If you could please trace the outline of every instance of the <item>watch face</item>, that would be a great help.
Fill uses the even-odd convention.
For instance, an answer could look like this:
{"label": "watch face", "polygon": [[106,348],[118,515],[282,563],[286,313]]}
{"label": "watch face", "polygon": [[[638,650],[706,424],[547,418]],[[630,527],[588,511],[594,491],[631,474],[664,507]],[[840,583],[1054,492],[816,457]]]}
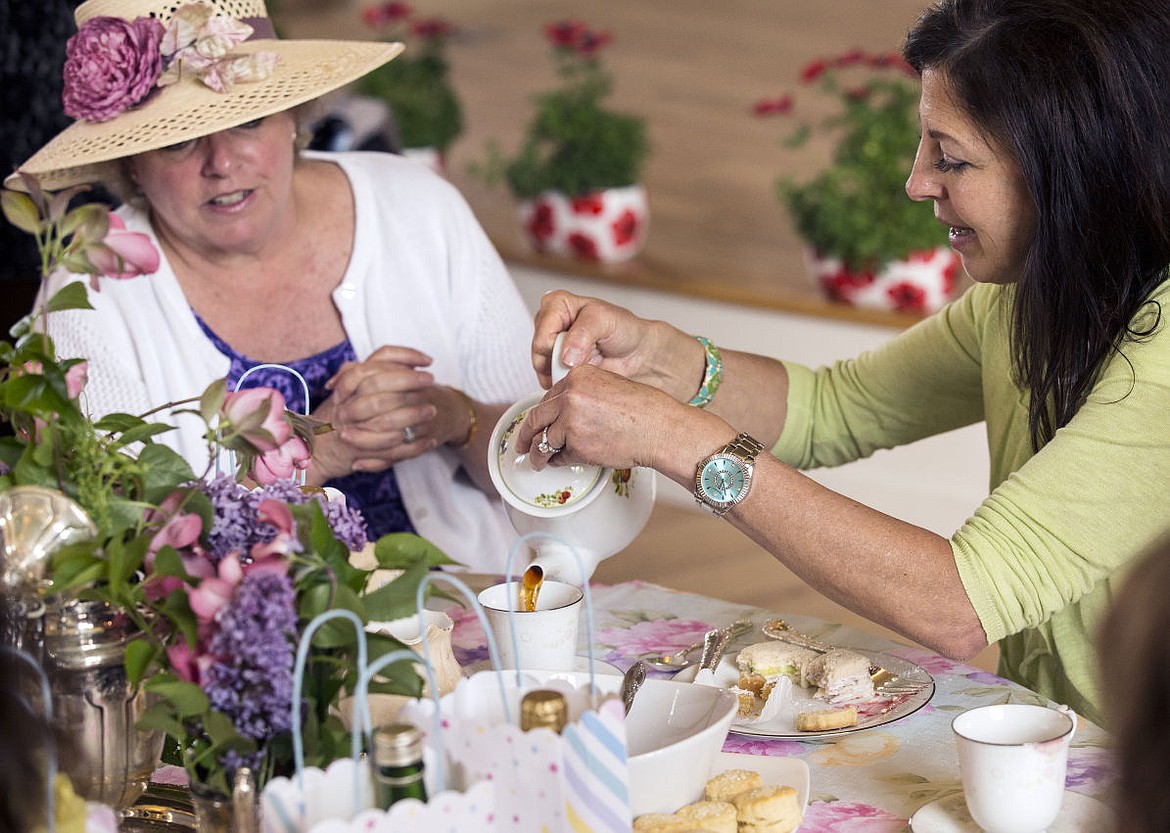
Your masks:
{"label": "watch face", "polygon": [[741,464],[735,460],[727,457],[717,457],[708,461],[701,470],[700,485],[706,497],[716,503],[729,503],[735,501],[745,488],[745,473]]}

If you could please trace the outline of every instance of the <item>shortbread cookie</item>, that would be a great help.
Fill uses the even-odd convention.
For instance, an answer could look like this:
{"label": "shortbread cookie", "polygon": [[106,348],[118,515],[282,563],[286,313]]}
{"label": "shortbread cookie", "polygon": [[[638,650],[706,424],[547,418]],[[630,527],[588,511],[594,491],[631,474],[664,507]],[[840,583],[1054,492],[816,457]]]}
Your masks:
{"label": "shortbread cookie", "polygon": [[695,827],[711,833],[737,833],[737,812],[734,805],[725,801],[699,801],[680,808],[675,815],[689,822]]}
{"label": "shortbread cookie", "polygon": [[739,833],[790,833],[799,827],[802,817],[796,789],[786,786],[760,786],[740,793],[733,798],[733,803],[737,811]]}
{"label": "shortbread cookie", "polygon": [[713,777],[707,782],[704,792],[705,799],[709,801],[720,802],[730,801],[736,794],[761,785],[763,780],[758,772],[745,769],[730,769]]}
{"label": "shortbread cookie", "polygon": [[796,728],[801,732],[824,731],[843,728],[856,725],[858,719],[857,708],[851,705],[840,708],[807,710],[798,714],[796,718]]}

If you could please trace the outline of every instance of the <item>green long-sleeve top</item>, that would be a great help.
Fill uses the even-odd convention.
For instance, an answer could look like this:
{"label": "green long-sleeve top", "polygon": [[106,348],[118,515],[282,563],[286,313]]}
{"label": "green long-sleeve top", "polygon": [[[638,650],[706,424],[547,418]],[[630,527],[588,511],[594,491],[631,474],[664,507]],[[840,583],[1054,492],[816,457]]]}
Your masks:
{"label": "green long-sleeve top", "polygon": [[1134,321],[1134,330],[1150,334],[1124,343],[1104,365],[1092,390],[1073,418],[1039,452],[1033,452],[1028,429],[1028,392],[1014,383],[1009,345],[1011,288],[977,284],[950,306],[874,350],[816,371],[789,362],[788,418],[772,454],[801,469],[837,465],[981,420],[985,422],[991,467],[988,496],[950,540],[961,579],[989,640],[1001,643],[1000,673],[1100,722],[1095,634],[1128,563],[1170,531],[1170,335],[1167,331],[1169,282],[1160,285]]}

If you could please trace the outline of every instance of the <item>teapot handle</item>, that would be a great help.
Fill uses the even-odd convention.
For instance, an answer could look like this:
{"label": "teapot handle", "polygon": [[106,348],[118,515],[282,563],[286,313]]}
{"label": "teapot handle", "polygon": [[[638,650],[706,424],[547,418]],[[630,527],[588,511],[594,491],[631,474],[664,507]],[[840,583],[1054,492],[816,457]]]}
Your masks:
{"label": "teapot handle", "polygon": [[551,376],[553,384],[557,383],[567,375],[569,371],[569,367],[564,364],[561,358],[565,338],[568,331],[562,331],[556,336],[551,356],[552,362]]}

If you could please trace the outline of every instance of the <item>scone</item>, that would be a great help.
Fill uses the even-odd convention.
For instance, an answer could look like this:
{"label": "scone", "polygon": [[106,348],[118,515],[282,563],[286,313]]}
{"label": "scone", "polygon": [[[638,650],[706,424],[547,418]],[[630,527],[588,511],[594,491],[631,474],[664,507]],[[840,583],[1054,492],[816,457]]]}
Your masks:
{"label": "scone", "polygon": [[786,786],[761,786],[742,792],[734,797],[733,803],[737,811],[739,833],[790,833],[799,827],[801,820],[801,813],[796,789]]}
{"label": "scone", "polygon": [[796,728],[801,732],[824,731],[843,728],[856,725],[858,718],[856,706],[849,705],[841,708],[810,709],[799,713],[796,717]]}
{"label": "scone", "polygon": [[696,825],[674,814],[654,813],[639,815],[633,822],[633,833],[685,833],[696,830]]}
{"label": "scone", "polygon": [[758,772],[745,769],[730,769],[709,779],[705,787],[704,796],[707,801],[716,802],[728,802],[739,793],[762,785],[762,778]]}
{"label": "scone", "polygon": [[675,815],[687,821],[695,827],[711,833],[737,833],[737,812],[734,805],[725,801],[700,801],[685,806],[676,811]]}

